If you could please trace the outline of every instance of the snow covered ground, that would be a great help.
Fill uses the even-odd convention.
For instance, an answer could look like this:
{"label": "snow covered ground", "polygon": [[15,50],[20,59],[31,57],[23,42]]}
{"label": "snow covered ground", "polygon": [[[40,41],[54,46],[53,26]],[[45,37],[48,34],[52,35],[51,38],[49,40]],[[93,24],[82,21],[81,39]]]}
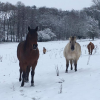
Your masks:
{"label": "snow covered ground", "polygon": [[[38,43],[40,54],[40,55],[37,66],[36,67],[34,79],[35,85],[34,87],[31,87],[31,76],[29,76],[29,81],[27,84],[26,82],[24,87],[20,87],[21,83],[20,81],[19,83],[19,63],[16,54],[17,47],[18,43],[1,43],[0,46],[0,100],[100,100],[100,40],[98,39],[91,42],[98,46],[97,47],[93,52],[93,56],[92,54],[89,58],[88,51],[86,45],[91,41],[87,40],[76,40],[80,43],[82,50],[82,54],[79,60],[78,59],[78,63],[77,67],[78,71],[76,73],[73,69],[71,72],[69,65],[69,72],[65,74],[66,64],[65,59],[63,55],[63,51],[65,46],[68,42],[69,41],[60,41],[44,42],[40,42]],[[42,51],[44,46],[47,50],[47,53],[44,55]],[[59,76],[56,75],[56,70],[58,66],[59,72]]]}

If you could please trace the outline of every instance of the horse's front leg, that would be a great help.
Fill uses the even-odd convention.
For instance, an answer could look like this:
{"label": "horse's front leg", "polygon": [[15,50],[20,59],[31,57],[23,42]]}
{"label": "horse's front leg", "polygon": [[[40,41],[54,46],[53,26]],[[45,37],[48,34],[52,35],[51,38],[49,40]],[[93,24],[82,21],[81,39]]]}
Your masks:
{"label": "horse's front leg", "polygon": [[77,61],[74,61],[75,71],[77,71]]}
{"label": "horse's front leg", "polygon": [[28,82],[29,80],[29,78],[30,66],[27,66],[25,79],[25,82]]}
{"label": "horse's front leg", "polygon": [[71,68],[72,71],[73,69],[72,64],[72,60],[70,60]]}
{"label": "horse's front leg", "polygon": [[34,86],[34,80],[35,68],[37,64],[37,60],[32,66],[31,77],[31,86]]}
{"label": "horse's front leg", "polygon": [[23,65],[25,66],[22,66],[23,75],[22,76],[23,79],[22,80],[21,87],[25,86],[24,85],[26,74],[26,70],[27,66]]}
{"label": "horse's front leg", "polygon": [[22,69],[20,68],[19,70],[20,74],[19,81],[21,81]]}
{"label": "horse's front leg", "polygon": [[70,60],[66,60],[66,71],[64,72],[68,73],[69,61]]}

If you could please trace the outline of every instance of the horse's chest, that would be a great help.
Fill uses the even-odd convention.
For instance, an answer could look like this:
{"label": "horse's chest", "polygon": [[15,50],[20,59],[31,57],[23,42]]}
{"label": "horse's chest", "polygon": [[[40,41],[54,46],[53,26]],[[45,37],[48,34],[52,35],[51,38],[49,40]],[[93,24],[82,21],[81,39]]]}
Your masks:
{"label": "horse's chest", "polygon": [[27,53],[24,57],[24,62],[32,64],[33,63],[38,60],[39,56],[39,52],[37,51],[35,52],[31,52]]}
{"label": "horse's chest", "polygon": [[28,59],[33,60],[34,59],[38,59],[38,53],[31,53],[28,55]]}
{"label": "horse's chest", "polygon": [[76,54],[74,52],[70,52],[69,54],[68,52],[67,58],[70,59],[75,59],[76,58]]}

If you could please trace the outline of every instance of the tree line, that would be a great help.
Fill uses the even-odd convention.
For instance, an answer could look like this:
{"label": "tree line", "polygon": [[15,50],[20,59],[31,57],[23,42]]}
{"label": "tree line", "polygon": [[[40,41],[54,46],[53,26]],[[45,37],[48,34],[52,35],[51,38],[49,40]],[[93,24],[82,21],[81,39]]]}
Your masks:
{"label": "tree line", "polygon": [[91,7],[85,8],[81,10],[74,10],[74,9],[70,11],[67,10],[65,11],[54,8],[50,8],[44,7],[37,8],[35,5],[31,6],[25,6],[24,3],[20,2],[20,1],[15,5],[14,5],[10,3],[9,2],[5,3],[0,2],[0,41],[13,41],[18,42],[24,40],[27,34],[28,30],[27,29],[29,25],[31,28],[35,28],[37,26],[39,27],[39,31],[42,31],[46,29],[51,30],[55,35],[53,36],[56,36],[56,40],[65,40],[69,38],[69,36],[75,35],[76,36],[79,38],[91,38],[93,39],[100,36],[100,0],[93,0],[93,4],[94,3]]}

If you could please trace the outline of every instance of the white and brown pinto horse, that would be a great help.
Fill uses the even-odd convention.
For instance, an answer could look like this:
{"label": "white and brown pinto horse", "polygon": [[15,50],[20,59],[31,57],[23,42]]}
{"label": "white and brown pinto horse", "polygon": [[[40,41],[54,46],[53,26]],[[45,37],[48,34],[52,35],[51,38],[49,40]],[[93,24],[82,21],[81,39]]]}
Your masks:
{"label": "white and brown pinto horse", "polygon": [[77,62],[81,54],[81,48],[80,44],[76,42],[76,38],[77,37],[73,36],[69,38],[69,43],[65,46],[64,50],[63,54],[64,52],[64,56],[66,60],[66,72],[68,72],[69,62],[70,60],[71,67],[71,71],[73,69],[72,65],[74,62],[75,70],[76,72],[77,70]]}

